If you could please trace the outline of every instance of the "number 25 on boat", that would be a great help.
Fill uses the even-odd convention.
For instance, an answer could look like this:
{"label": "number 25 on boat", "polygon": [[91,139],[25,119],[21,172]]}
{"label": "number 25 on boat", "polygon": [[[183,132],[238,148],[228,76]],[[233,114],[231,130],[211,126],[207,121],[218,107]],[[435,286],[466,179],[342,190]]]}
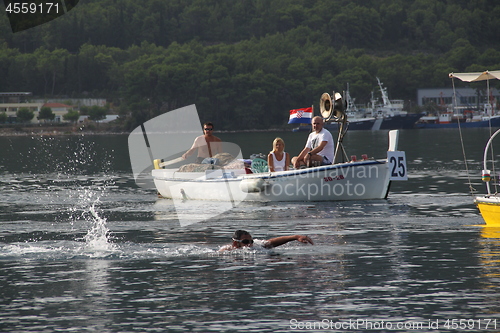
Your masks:
{"label": "number 25 on boat", "polygon": [[408,178],[405,153],[404,151],[397,151],[396,148],[398,144],[399,133],[395,130],[389,132],[389,148],[387,154],[388,165],[389,167],[390,180],[399,180],[406,181]]}
{"label": "number 25 on boat", "polygon": [[403,151],[388,151],[388,159],[390,176],[390,180],[407,180],[408,178],[407,172],[405,152]]}

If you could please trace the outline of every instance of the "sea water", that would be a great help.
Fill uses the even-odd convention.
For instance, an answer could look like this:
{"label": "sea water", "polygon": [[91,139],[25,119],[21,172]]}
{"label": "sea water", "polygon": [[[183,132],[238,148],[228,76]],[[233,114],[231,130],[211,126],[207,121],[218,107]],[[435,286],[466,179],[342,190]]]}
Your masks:
{"label": "sea water", "polygon": [[[243,332],[331,332],[338,331],[417,332],[454,331],[495,332],[500,330],[500,230],[485,227],[469,193],[469,180],[479,193],[484,191],[480,178],[484,145],[490,134],[485,128],[464,131],[467,171],[458,132],[451,130],[406,130],[401,132],[399,149],[406,151],[409,178],[408,182],[393,182],[388,199],[368,201],[279,203],[243,203],[208,220],[181,227],[176,215],[176,208],[170,200],[159,199],[155,191],[137,187],[131,174],[126,135],[103,136],[17,137],[0,137],[0,332]],[[268,152],[276,135],[284,138],[287,151],[294,155],[302,149],[307,133],[218,133],[221,138],[241,145],[244,156]],[[218,249],[229,242],[235,229],[244,229],[260,240],[291,234],[306,234],[314,240],[314,246],[293,242],[271,250],[258,248],[220,253]],[[349,132],[344,143],[349,155],[384,157],[387,144],[387,132]],[[183,208],[195,218],[200,214],[200,204],[190,210],[189,200]],[[206,209],[217,209],[218,202],[210,202]]]}

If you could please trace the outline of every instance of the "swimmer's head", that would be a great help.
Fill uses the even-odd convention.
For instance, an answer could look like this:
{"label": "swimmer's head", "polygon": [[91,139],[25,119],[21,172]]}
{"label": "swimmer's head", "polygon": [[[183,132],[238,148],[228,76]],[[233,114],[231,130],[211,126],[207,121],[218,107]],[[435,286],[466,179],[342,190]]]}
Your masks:
{"label": "swimmer's head", "polygon": [[244,247],[248,247],[253,246],[253,239],[250,233],[244,230],[236,230],[234,233],[232,238],[233,242],[233,247],[239,248]]}

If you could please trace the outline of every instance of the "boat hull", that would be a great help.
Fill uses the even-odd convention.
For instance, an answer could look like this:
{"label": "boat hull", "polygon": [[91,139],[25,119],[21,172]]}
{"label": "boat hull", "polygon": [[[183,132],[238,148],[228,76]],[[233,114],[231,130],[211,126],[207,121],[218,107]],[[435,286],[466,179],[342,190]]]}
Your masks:
{"label": "boat hull", "polygon": [[[349,121],[349,125],[348,129],[352,131],[353,130],[372,130],[377,119],[373,118],[366,118],[368,119],[351,120],[347,120]],[[340,128],[339,127],[338,123],[332,122],[328,123],[326,123],[324,127],[331,131],[333,130],[337,130]]]}
{"label": "boat hull", "polygon": [[[460,122],[460,128],[469,128],[494,127],[500,127],[500,117],[494,117],[490,120],[473,121],[467,122]],[[436,128],[458,128],[458,122],[451,122],[449,123],[419,123],[415,124],[415,128],[427,128],[431,129]]]}
{"label": "boat hull", "polygon": [[212,175],[208,173],[182,173],[175,170],[161,169],[156,169],[152,171],[153,180],[158,191],[162,197],[174,199],[189,200],[207,200],[240,202],[245,201],[332,201],[382,199],[387,196],[390,180],[387,160],[369,160],[363,161],[272,173],[265,173],[245,175],[239,170],[214,170]]}
{"label": "boat hull", "polygon": [[492,195],[490,196],[481,196],[476,198],[474,202],[478,208],[485,222],[489,226],[500,227],[500,197]]}
{"label": "boat hull", "polygon": [[[383,117],[385,118],[370,118],[354,120],[349,120],[349,130],[383,130],[406,129],[413,129],[416,123],[422,116],[422,114],[409,114],[405,114]],[[338,123],[327,123],[324,127],[330,130],[338,130]]]}
{"label": "boat hull", "polygon": [[406,114],[390,116],[384,118],[380,127],[381,130],[406,129],[413,129],[416,123],[424,114],[408,113]]}

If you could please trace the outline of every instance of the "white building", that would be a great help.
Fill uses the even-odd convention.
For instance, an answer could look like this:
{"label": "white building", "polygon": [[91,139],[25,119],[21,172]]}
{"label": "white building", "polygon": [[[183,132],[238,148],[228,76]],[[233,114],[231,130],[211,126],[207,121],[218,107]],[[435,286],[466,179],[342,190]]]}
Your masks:
{"label": "white building", "polygon": [[[419,106],[423,106],[430,103],[440,106],[446,107],[446,106],[454,104],[453,97],[453,88],[429,88],[425,89],[417,89],[417,101]],[[455,88],[456,94],[456,99],[457,106],[473,109],[483,109],[485,103],[487,103],[486,86],[482,89],[468,88]],[[500,100],[500,94],[498,90],[494,88],[490,88],[490,95],[494,99],[490,102],[495,104],[495,99]]]}
{"label": "white building", "polygon": [[[72,109],[76,109],[74,105],[83,106],[81,105],[92,106],[96,105],[99,106],[106,106],[106,99],[70,99],[72,105],[63,104],[63,100],[50,100],[50,101],[31,99],[32,93],[30,92],[4,92],[0,94],[0,113],[5,112],[8,118],[6,122],[15,123],[17,118],[17,111],[21,108],[26,108],[33,112],[34,116],[30,123],[39,123],[38,115],[42,108],[43,107],[49,107],[55,115],[54,122],[65,122],[62,116]],[[103,122],[114,120],[112,116],[107,116],[106,120],[101,121]]]}
{"label": "white building", "polygon": [[[69,111],[73,109],[73,106],[68,105],[60,103],[46,103],[42,105],[44,106],[42,107],[49,107],[55,115],[54,122],[63,122],[63,115],[67,114],[68,112]],[[37,120],[37,114],[35,114],[35,116],[33,120]]]}
{"label": "white building", "polygon": [[10,92],[8,93],[0,93],[0,113],[5,112],[8,118],[7,122],[15,122],[17,117],[16,112],[21,108],[26,108],[35,113],[34,121],[36,117],[44,104],[39,102],[35,103],[29,101],[31,94],[30,92]]}

